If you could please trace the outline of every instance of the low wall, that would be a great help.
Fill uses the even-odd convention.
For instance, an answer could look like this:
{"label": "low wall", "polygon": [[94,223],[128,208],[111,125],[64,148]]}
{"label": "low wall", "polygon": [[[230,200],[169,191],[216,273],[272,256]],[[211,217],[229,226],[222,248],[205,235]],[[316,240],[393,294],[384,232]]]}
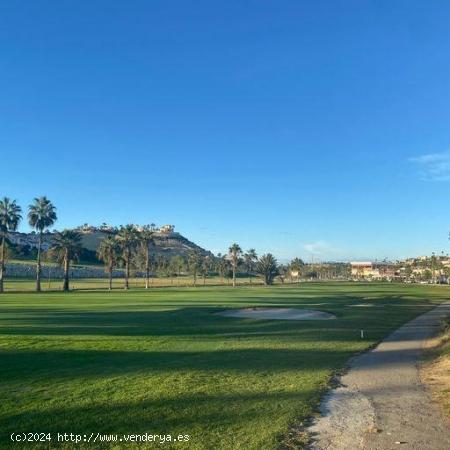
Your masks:
{"label": "low wall", "polygon": [[[23,278],[34,278],[36,274],[36,265],[31,263],[29,264],[7,263],[6,266],[6,277]],[[107,278],[108,275],[103,268],[89,267],[70,267],[70,278]],[[51,266],[43,264],[42,267],[42,278],[62,279],[64,274],[63,268],[59,266]],[[124,277],[124,271],[121,269],[115,269],[113,272],[113,278],[120,278]]]}

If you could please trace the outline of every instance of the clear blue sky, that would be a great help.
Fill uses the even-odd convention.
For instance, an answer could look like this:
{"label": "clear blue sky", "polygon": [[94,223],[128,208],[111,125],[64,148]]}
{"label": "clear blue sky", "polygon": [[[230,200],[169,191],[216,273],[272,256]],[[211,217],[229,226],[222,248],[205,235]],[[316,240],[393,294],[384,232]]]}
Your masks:
{"label": "clear blue sky", "polygon": [[34,196],[46,194],[58,207],[58,229],[85,223],[172,223],[184,235],[214,252],[223,251],[234,241],[262,252],[271,251],[282,260],[296,256],[319,259],[393,258],[448,250],[447,232],[450,228],[450,2],[440,1],[233,1],[45,1],[3,1],[0,6],[0,194],[15,198],[25,207]]}

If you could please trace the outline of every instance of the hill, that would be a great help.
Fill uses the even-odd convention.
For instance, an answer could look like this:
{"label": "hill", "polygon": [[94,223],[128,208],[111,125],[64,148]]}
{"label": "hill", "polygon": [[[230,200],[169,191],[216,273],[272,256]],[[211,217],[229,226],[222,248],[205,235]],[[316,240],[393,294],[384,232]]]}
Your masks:
{"label": "hill", "polygon": [[[175,255],[180,255],[186,257],[191,251],[197,251],[204,256],[213,254],[189,240],[179,233],[172,230],[173,228],[167,231],[165,230],[156,230],[154,236],[154,244],[150,246],[152,253],[156,255],[163,255],[170,258]],[[110,231],[102,231],[101,229],[90,227],[89,229],[77,228],[82,236],[82,244],[84,249],[93,254],[97,249],[102,239],[112,232]],[[29,233],[24,233],[16,232],[10,234],[10,241],[16,246],[27,249],[31,251],[37,247],[38,241],[38,236],[35,232]],[[45,233],[43,239],[43,249],[47,250],[50,245],[53,233]]]}
{"label": "hill", "polygon": [[[157,231],[154,235],[154,244],[151,245],[151,251],[155,254],[162,254],[168,257],[176,255],[186,256],[191,252],[195,250],[204,256],[208,255],[212,255],[212,253],[204,249],[186,238],[179,233],[174,231],[168,232],[163,232]],[[83,247],[92,251],[96,251],[100,242],[108,233],[101,231],[81,231],[82,237]]]}

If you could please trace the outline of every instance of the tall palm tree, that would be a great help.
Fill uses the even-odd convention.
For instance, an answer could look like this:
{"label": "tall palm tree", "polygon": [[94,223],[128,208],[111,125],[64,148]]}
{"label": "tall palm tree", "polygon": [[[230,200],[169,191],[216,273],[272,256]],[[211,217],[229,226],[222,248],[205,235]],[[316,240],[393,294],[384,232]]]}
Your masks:
{"label": "tall palm tree", "polygon": [[257,271],[263,276],[263,280],[265,285],[271,285],[278,274],[278,269],[277,260],[269,253],[262,256],[259,260],[257,264]]}
{"label": "tall palm tree", "polygon": [[254,264],[256,260],[257,262],[257,255],[256,250],[252,248],[247,251],[248,252],[244,254],[244,260],[249,277],[249,281],[251,285],[252,283],[252,273],[254,269]]}
{"label": "tall palm tree", "polygon": [[117,240],[114,236],[108,235],[101,241],[99,246],[97,250],[97,257],[105,263],[105,268],[108,274],[109,282],[109,291],[113,290],[112,289],[112,280],[113,270],[117,263],[118,248],[118,244]]}
{"label": "tall palm tree", "polygon": [[4,289],[5,258],[5,248],[9,232],[16,231],[19,223],[22,218],[21,213],[21,209],[14,199],[12,202],[9,198],[5,197],[0,202],[0,278],[0,294]]}
{"label": "tall palm tree", "polygon": [[230,246],[229,251],[229,257],[232,268],[233,277],[233,281],[232,283],[234,288],[236,285],[236,274],[237,268],[242,251],[241,247],[236,243],[234,243]]}
{"label": "tall palm tree", "polygon": [[38,245],[36,273],[36,291],[41,291],[41,258],[42,238],[44,231],[54,224],[57,221],[56,208],[47,197],[43,196],[34,199],[32,204],[29,206],[28,219],[30,226],[38,231]]}
{"label": "tall palm tree", "polygon": [[121,226],[117,235],[117,238],[121,252],[121,257],[125,264],[125,282],[124,289],[127,290],[129,289],[130,265],[132,256],[134,251],[136,247],[137,239],[137,234],[136,229],[134,225],[129,224],[125,226]]}
{"label": "tall palm tree", "polygon": [[76,262],[82,249],[81,240],[81,234],[73,230],[64,230],[59,232],[53,237],[50,252],[55,255],[58,262],[63,266],[64,274],[63,291],[69,291],[69,274],[70,262]]}
{"label": "tall palm tree", "polygon": [[145,288],[147,289],[149,288],[150,268],[150,244],[153,244],[154,240],[154,227],[151,225],[145,225],[139,233],[138,238],[141,244],[144,255],[145,261],[145,274],[146,278],[145,283]]}

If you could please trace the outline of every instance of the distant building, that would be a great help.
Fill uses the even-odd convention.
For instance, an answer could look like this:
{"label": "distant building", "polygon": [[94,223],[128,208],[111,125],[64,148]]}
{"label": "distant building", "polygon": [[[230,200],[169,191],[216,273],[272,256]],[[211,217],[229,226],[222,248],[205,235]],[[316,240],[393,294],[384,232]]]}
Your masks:
{"label": "distant building", "polygon": [[393,265],[385,262],[378,263],[376,262],[351,262],[351,273],[352,277],[356,278],[379,279],[391,279],[399,276],[395,269]]}
{"label": "distant building", "polygon": [[351,273],[352,277],[359,278],[378,278],[380,275],[379,270],[375,268],[373,262],[351,262]]}
{"label": "distant building", "polygon": [[86,234],[100,232],[107,233],[111,233],[115,231],[115,228],[111,226],[104,223],[100,226],[95,226],[87,224],[84,224],[75,228],[75,230],[81,233],[85,233]]}
{"label": "distant building", "polygon": [[174,232],[175,226],[173,225],[164,225],[160,227],[158,231],[162,233],[170,233]]}
{"label": "distant building", "polygon": [[448,258],[444,258],[440,261],[444,267],[450,267],[450,259]]}

